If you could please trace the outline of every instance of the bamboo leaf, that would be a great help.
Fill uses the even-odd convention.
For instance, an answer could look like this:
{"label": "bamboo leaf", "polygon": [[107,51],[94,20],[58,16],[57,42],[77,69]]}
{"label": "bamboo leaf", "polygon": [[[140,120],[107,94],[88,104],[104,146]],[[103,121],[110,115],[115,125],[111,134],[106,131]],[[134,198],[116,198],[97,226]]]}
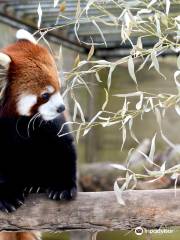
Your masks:
{"label": "bamboo leaf", "polygon": [[83,136],[87,135],[91,128],[90,126],[88,129],[87,127],[84,131]]}
{"label": "bamboo leaf", "polygon": [[42,10],[40,2],[39,1],[38,10],[37,8],[38,17],[38,21],[37,25],[38,29],[39,29],[41,25],[42,15]]}
{"label": "bamboo leaf", "polygon": [[92,22],[95,26],[99,32],[101,36],[106,47],[107,47],[107,44],[104,36],[102,31],[98,25],[95,20],[92,20]]}
{"label": "bamboo leaf", "polygon": [[79,142],[80,134],[82,126],[82,125],[81,123],[77,130],[76,134],[76,138],[77,144]]}
{"label": "bamboo leaf", "polygon": [[143,101],[143,94],[140,95],[140,100],[139,101],[136,105],[136,109],[139,110],[141,109]]}
{"label": "bamboo leaf", "polygon": [[86,15],[88,15],[88,13],[90,6],[97,0],[89,0],[86,5],[85,9],[86,11]]}
{"label": "bamboo leaf", "polygon": [[136,84],[137,86],[137,82],[134,70],[134,64],[132,56],[130,56],[128,62],[128,70],[131,77],[134,81]]}
{"label": "bamboo leaf", "polygon": [[112,74],[115,68],[115,65],[111,65],[109,71],[107,82],[108,91],[110,89],[112,80]]}
{"label": "bamboo leaf", "polygon": [[97,71],[95,74],[95,76],[97,81],[101,83],[102,82],[98,73]]}
{"label": "bamboo leaf", "polygon": [[119,97],[124,97],[122,98],[127,97],[141,96],[142,94],[142,92],[140,91],[136,92],[135,92],[124,94],[115,94],[112,96]]}
{"label": "bamboo leaf", "polygon": [[88,124],[86,129],[84,131],[83,136],[85,136],[90,130],[91,129],[90,125],[101,115],[102,111],[99,111],[91,120]]}
{"label": "bamboo leaf", "polygon": [[160,25],[159,16],[160,15],[156,14],[154,16],[156,24],[156,29],[158,37],[161,37],[161,29]]}
{"label": "bamboo leaf", "polygon": [[144,8],[140,10],[137,12],[138,15],[143,14],[150,14],[152,11],[148,9],[144,9]]}
{"label": "bamboo leaf", "polygon": [[179,94],[180,92],[180,83],[177,78],[180,74],[180,70],[179,70],[175,72],[174,75],[175,84],[176,84]]}
{"label": "bamboo leaf", "polygon": [[156,56],[156,52],[154,49],[151,53],[151,58],[153,65],[158,73],[159,71],[160,73],[159,68],[159,63]]}
{"label": "bamboo leaf", "polygon": [[80,61],[80,58],[79,53],[75,59],[73,67],[74,68],[78,66]]}
{"label": "bamboo leaf", "polygon": [[59,7],[60,12],[64,12],[66,8],[66,2],[65,1],[61,3]]}
{"label": "bamboo leaf", "polygon": [[123,124],[122,129],[122,139],[121,152],[123,148],[126,140],[126,128]]}
{"label": "bamboo leaf", "polygon": [[148,55],[143,62],[139,67],[137,70],[137,72],[141,70],[142,68],[143,70],[143,68],[149,59],[150,57],[150,55]]}
{"label": "bamboo leaf", "polygon": [[166,162],[165,162],[161,165],[160,170],[162,173],[165,173],[165,170]]}
{"label": "bamboo leaf", "polygon": [[151,145],[149,156],[149,159],[153,162],[155,150],[155,146],[156,132],[152,140]]}
{"label": "bamboo leaf", "polygon": [[126,167],[120,164],[110,164],[110,166],[119,170],[127,171],[126,170],[128,169]]}
{"label": "bamboo leaf", "polygon": [[147,8],[151,7],[153,5],[158,1],[156,0],[150,0],[152,1],[148,4]]}
{"label": "bamboo leaf", "polygon": [[75,103],[77,107],[77,108],[79,111],[81,118],[82,122],[85,123],[85,119],[84,114],[80,105],[78,101],[74,98]]}
{"label": "bamboo leaf", "polygon": [[76,121],[77,111],[78,110],[76,102],[75,101],[74,108],[73,121],[75,122]]}
{"label": "bamboo leaf", "polygon": [[58,5],[59,1],[60,0],[54,0],[54,8]]}
{"label": "bamboo leaf", "polygon": [[124,118],[125,115],[128,109],[127,103],[127,99],[125,97],[123,107],[121,113],[122,118]]}
{"label": "bamboo leaf", "polygon": [[102,111],[99,111],[91,120],[88,124],[87,127],[91,125],[102,113]]}
{"label": "bamboo leaf", "polygon": [[171,2],[170,4],[170,0],[165,0],[166,4],[166,15],[170,14],[169,13],[170,7]]}
{"label": "bamboo leaf", "polygon": [[158,108],[155,108],[155,113],[157,121],[159,125],[161,136],[164,141],[171,147],[174,149],[175,148],[176,148],[174,144],[174,143],[171,142],[164,134],[162,130],[162,123],[160,122],[162,122],[161,118],[161,114]]}
{"label": "bamboo leaf", "polygon": [[80,0],[77,0],[76,12],[75,19],[78,19],[79,18],[81,13],[81,9]]}
{"label": "bamboo leaf", "polygon": [[153,164],[153,161],[148,157],[150,156],[148,156],[143,152],[139,150],[138,151],[139,153],[143,155],[146,160],[151,164]]}
{"label": "bamboo leaf", "polygon": [[89,61],[93,55],[94,53],[94,45],[93,42],[90,50],[88,54],[87,61]]}
{"label": "bamboo leaf", "polygon": [[175,107],[175,109],[178,115],[180,116],[180,109],[179,105],[176,104]]}
{"label": "bamboo leaf", "polygon": [[123,190],[120,188],[119,187],[117,181],[115,181],[114,186],[114,190],[118,203],[122,205],[125,205],[125,203],[122,197]]}
{"label": "bamboo leaf", "polygon": [[102,107],[103,112],[104,110],[107,105],[109,98],[109,97],[108,93],[106,89],[104,89],[105,91],[105,97],[106,95],[105,101]]}
{"label": "bamboo leaf", "polygon": [[180,68],[180,54],[177,58],[177,66],[179,70]]}
{"label": "bamboo leaf", "polygon": [[139,144],[140,143],[136,136],[135,135],[132,129],[133,123],[133,119],[132,117],[129,121],[129,129],[131,137]]}

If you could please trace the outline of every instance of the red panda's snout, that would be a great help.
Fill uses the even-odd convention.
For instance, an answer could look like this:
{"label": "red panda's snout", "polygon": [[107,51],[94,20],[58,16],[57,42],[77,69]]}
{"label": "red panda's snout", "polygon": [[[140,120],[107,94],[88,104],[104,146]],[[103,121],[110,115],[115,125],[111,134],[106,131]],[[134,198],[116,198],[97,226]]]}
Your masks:
{"label": "red panda's snout", "polygon": [[65,110],[63,99],[60,93],[60,84],[58,74],[55,63],[53,58],[46,48],[36,43],[32,36],[27,32],[23,30],[19,30],[17,34],[19,39],[16,43],[11,45],[4,49],[2,53],[0,53],[0,64],[7,72],[7,77],[3,80],[7,82],[4,93],[3,92],[4,97],[3,114],[9,116],[15,115],[22,116],[31,116],[38,114],[45,120],[51,120],[55,118],[62,112]]}
{"label": "red panda's snout", "polygon": [[54,92],[53,87],[51,86],[47,86],[46,91],[41,94],[41,96],[37,96],[34,94],[21,94],[16,104],[17,106],[17,111],[19,115],[24,116],[30,116],[39,113],[43,119],[47,121],[51,120],[55,118],[62,112],[65,110],[65,107],[62,96],[61,96],[60,92]]}
{"label": "red panda's snout", "polygon": [[38,110],[40,114],[44,120],[51,120],[55,118],[62,112],[65,110],[65,106],[62,97],[59,92],[56,93],[50,96],[49,100],[45,103],[39,106]]}

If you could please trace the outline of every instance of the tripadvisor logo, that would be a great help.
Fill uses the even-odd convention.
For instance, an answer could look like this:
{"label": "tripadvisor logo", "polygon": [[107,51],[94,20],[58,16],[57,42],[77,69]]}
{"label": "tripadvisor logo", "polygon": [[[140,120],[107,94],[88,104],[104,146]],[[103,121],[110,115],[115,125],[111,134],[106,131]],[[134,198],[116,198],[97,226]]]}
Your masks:
{"label": "tripadvisor logo", "polygon": [[140,236],[141,235],[142,235],[144,231],[142,227],[136,227],[135,230],[135,234]]}
{"label": "tripadvisor logo", "polygon": [[174,232],[174,230],[172,229],[158,228],[160,229],[144,229],[141,227],[136,227],[134,231],[135,231],[135,234],[139,236],[143,234],[145,231],[145,233],[156,234],[170,234]]}

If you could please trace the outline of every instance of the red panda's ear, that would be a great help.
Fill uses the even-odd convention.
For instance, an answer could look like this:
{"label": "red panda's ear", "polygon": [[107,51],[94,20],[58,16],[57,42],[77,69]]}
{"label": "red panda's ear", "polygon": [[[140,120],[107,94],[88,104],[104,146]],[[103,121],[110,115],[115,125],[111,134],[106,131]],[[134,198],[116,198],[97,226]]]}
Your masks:
{"label": "red panda's ear", "polygon": [[21,30],[18,30],[16,34],[16,38],[19,40],[27,40],[34,44],[37,44],[37,42],[33,35],[27,31],[23,29],[19,29]]}
{"label": "red panda's ear", "polygon": [[0,74],[1,72],[0,79],[0,105],[2,101],[2,100],[4,97],[5,91],[7,84],[7,73],[9,69],[9,66],[11,62],[11,59],[7,54],[0,52]]}
{"label": "red panda's ear", "polygon": [[11,61],[11,59],[7,54],[0,52],[0,66],[6,69],[8,69]]}

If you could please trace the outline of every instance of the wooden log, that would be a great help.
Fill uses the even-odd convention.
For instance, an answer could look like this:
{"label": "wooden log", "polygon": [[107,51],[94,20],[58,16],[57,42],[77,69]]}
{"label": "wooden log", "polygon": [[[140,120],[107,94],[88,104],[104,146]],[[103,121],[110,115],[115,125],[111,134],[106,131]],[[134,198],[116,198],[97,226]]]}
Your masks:
{"label": "wooden log", "polygon": [[[114,184],[115,180],[120,177],[124,177],[125,174],[126,173],[114,168],[109,164],[111,163],[92,163],[90,164],[82,164],[79,169],[79,183],[80,189],[81,189],[85,192],[108,191],[112,191],[113,189]],[[169,186],[174,186],[174,181],[168,176],[164,176],[153,182],[147,181],[147,179],[138,180],[136,187],[136,189],[141,190],[159,189],[163,188],[163,189],[171,187]]]}
{"label": "wooden log", "polygon": [[180,190],[176,190],[176,198],[174,189],[164,190],[128,190],[123,193],[123,198],[126,203],[126,206],[119,205],[115,196],[114,192],[99,192],[79,193],[77,199],[72,201],[61,203],[57,201],[48,200],[43,194],[39,195],[32,195],[27,199],[26,204],[13,213],[12,214],[0,213],[0,231],[24,231],[29,230],[52,231],[84,230],[89,231],[115,230],[119,229],[123,230],[132,229],[138,226],[144,227],[150,229],[164,226],[168,227],[173,226],[180,226]]}

